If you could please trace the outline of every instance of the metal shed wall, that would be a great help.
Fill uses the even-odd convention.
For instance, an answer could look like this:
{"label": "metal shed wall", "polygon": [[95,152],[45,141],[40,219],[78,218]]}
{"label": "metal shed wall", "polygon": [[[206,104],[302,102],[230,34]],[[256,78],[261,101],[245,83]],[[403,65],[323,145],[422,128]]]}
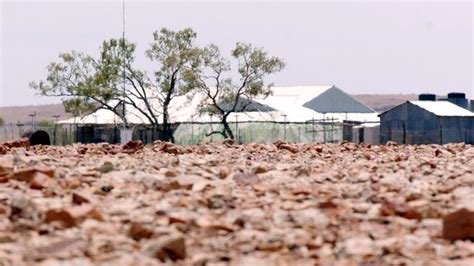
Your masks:
{"label": "metal shed wall", "polygon": [[440,117],[440,130],[442,135],[441,137],[442,141],[441,144],[449,143],[454,142],[463,142],[471,144],[474,144],[474,117]]}
{"label": "metal shed wall", "polygon": [[391,109],[381,115],[380,139],[382,144],[388,141],[394,141],[398,143],[413,144],[428,144],[433,143],[442,144],[456,142],[474,143],[474,117],[464,117],[438,116],[408,102]]}

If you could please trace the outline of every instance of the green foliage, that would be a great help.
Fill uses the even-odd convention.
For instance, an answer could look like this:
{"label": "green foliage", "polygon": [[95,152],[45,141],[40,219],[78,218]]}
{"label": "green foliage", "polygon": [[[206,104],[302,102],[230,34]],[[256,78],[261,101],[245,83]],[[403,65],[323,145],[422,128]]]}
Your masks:
{"label": "green foliage", "polygon": [[63,105],[67,113],[71,113],[75,116],[81,116],[92,112],[98,108],[97,104],[93,102],[92,102],[86,97],[81,97],[83,98],[75,97],[77,98],[68,99],[63,101]]}
{"label": "green foliage", "polygon": [[230,113],[244,110],[247,105],[251,103],[253,98],[260,97],[265,97],[271,94],[271,88],[272,84],[265,84],[265,78],[269,75],[280,71],[284,68],[285,64],[283,60],[277,57],[271,56],[261,48],[257,48],[250,44],[242,43],[238,42],[235,47],[231,52],[231,58],[237,62],[237,72],[239,77],[239,81],[234,81],[230,78],[225,76],[231,71],[230,60],[224,57],[217,46],[212,44],[204,48],[201,53],[201,57],[204,67],[199,73],[200,78],[200,82],[197,87],[208,96],[201,104],[201,108],[207,112],[220,115],[224,130],[220,133],[225,137],[235,138],[233,133],[227,122],[227,118]]}
{"label": "green foliage", "polygon": [[184,94],[195,88],[194,87],[196,77],[194,74],[196,70],[200,65],[200,49],[194,45],[197,34],[193,30],[188,28],[178,31],[174,31],[164,28],[159,31],[155,31],[153,34],[154,41],[146,52],[147,57],[158,64],[158,69],[154,72],[156,84],[158,89],[165,99],[171,97]]}
{"label": "green foliage", "polygon": [[0,126],[4,125],[5,122],[3,118],[1,116],[0,118]]}
{"label": "green foliage", "polygon": [[113,111],[116,104],[124,94],[121,89],[123,61],[128,69],[132,70],[131,65],[134,59],[133,54],[135,50],[135,45],[124,40],[111,39],[103,42],[100,48],[100,56],[96,59],[88,55],[73,51],[69,53],[61,53],[57,62],[50,63],[47,68],[48,73],[45,81],[31,82],[30,87],[38,91],[40,95],[62,97],[66,111],[76,115],[84,114],[98,108],[105,108]]}
{"label": "green foliage", "polygon": [[[242,105],[241,98],[246,100],[244,104],[254,97],[269,95],[271,91],[271,85],[264,82],[267,75],[280,71],[284,66],[284,62],[279,58],[269,56],[264,50],[245,43],[237,43],[229,58],[224,57],[217,46],[212,44],[204,48],[199,48],[195,43],[197,33],[188,28],[177,31],[163,28],[153,33],[153,41],[145,54],[156,66],[152,80],[148,77],[147,73],[136,68],[134,64],[136,45],[124,39],[112,39],[104,41],[100,47],[100,52],[97,58],[75,51],[60,54],[57,62],[50,63],[47,68],[48,72],[45,80],[30,83],[30,87],[37,91],[40,95],[62,97],[65,110],[76,116],[86,114],[100,108],[107,109],[126,120],[121,111],[130,106],[139,112],[162,133],[162,140],[173,140],[172,131],[169,121],[168,109],[174,97],[184,95],[192,96],[190,92],[198,91],[203,92],[209,97],[201,103],[202,110],[220,116],[224,127],[224,136],[234,137],[226,121],[228,114],[237,111],[238,106]],[[237,61],[237,73],[239,78],[236,82],[226,76],[231,70],[230,59]],[[221,108],[220,102],[226,103],[228,111]],[[158,116],[163,119],[158,122]],[[116,108],[121,105],[125,108]]]}

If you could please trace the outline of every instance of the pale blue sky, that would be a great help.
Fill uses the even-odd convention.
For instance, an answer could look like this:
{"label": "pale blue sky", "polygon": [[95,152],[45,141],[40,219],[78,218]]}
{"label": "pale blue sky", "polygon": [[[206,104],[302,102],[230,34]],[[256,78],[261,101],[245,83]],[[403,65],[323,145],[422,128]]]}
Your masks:
{"label": "pale blue sky", "polygon": [[[319,85],[334,84],[350,93],[412,93],[431,92],[442,94],[452,91],[462,91],[473,97],[473,57],[472,48],[473,42],[472,3],[468,2],[372,2],[259,2],[218,3],[206,2],[154,2],[126,1],[126,24],[127,38],[138,45],[137,64],[150,71],[153,67],[142,54],[152,40],[152,32],[162,27],[176,29],[191,27],[198,32],[198,44],[216,43],[228,52],[237,41],[251,42],[287,60],[287,69],[269,79],[277,85]],[[118,1],[94,2],[2,2],[1,3],[1,47],[0,106],[21,105],[57,102],[60,100],[34,96],[35,92],[27,86],[30,81],[46,78],[46,64],[56,60],[59,52],[74,50],[95,54],[103,39],[121,37],[122,25],[122,3]]]}

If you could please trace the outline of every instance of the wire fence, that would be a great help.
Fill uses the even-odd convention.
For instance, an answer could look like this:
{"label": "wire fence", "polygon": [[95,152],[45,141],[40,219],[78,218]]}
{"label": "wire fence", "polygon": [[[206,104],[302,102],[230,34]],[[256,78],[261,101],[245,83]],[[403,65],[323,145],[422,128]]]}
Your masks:
{"label": "wire fence", "polygon": [[[239,122],[229,123],[237,143],[242,144],[254,142],[261,143],[271,143],[280,140],[298,143],[308,143],[317,142],[321,143],[332,142],[339,142],[343,140],[343,124],[334,122],[333,120],[298,122],[270,122],[266,121],[254,122]],[[0,127],[0,143],[16,139],[38,130],[42,130],[48,133],[52,145],[68,145],[76,142],[87,143],[97,143],[102,142],[119,143],[121,126],[117,125],[84,125],[78,126],[72,125],[51,125],[47,126],[7,124]],[[221,131],[223,126],[219,123],[181,123],[174,126],[174,134],[175,142],[180,145],[190,145],[221,140],[223,136],[219,134],[209,134],[212,132]],[[151,143],[159,138],[159,133],[155,128],[144,126],[133,126],[133,140],[141,140],[145,143]]]}
{"label": "wire fence", "polygon": [[[341,123],[327,122],[303,122],[299,123],[289,122],[251,122],[229,123],[229,125],[232,130],[237,143],[242,144],[255,142],[260,143],[271,143],[280,140],[288,142],[305,143],[319,142],[321,143],[342,141],[343,135],[343,126]],[[218,131],[222,131],[222,125],[218,123],[207,123],[203,124],[193,123],[183,123],[178,126],[174,133],[176,143],[183,145],[191,145],[206,142],[210,142],[223,139],[223,136],[219,134],[208,134],[211,132]]]}
{"label": "wire fence", "polygon": [[0,126],[0,143],[18,139],[24,137],[33,132],[40,130],[47,132],[50,137],[51,145],[67,145],[76,142],[76,126],[71,124],[72,125],[49,125],[45,126],[28,124],[15,124],[11,123]]}

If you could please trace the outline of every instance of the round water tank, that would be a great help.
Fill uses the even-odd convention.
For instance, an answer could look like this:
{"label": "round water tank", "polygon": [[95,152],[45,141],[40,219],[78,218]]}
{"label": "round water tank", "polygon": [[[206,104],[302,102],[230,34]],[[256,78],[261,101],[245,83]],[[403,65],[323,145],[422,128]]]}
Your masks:
{"label": "round water tank", "polygon": [[25,137],[29,139],[30,143],[31,146],[38,145],[51,145],[50,137],[48,133],[42,130],[38,130],[34,132],[30,131],[25,132],[22,137]]}
{"label": "round water tank", "polygon": [[466,95],[465,97],[465,93],[455,92],[450,92],[452,93],[448,93],[448,99],[455,99],[453,98],[461,99],[465,99]]}
{"label": "round water tank", "polygon": [[434,94],[424,93],[426,94],[420,94],[418,98],[421,101],[436,101],[436,95]]}

